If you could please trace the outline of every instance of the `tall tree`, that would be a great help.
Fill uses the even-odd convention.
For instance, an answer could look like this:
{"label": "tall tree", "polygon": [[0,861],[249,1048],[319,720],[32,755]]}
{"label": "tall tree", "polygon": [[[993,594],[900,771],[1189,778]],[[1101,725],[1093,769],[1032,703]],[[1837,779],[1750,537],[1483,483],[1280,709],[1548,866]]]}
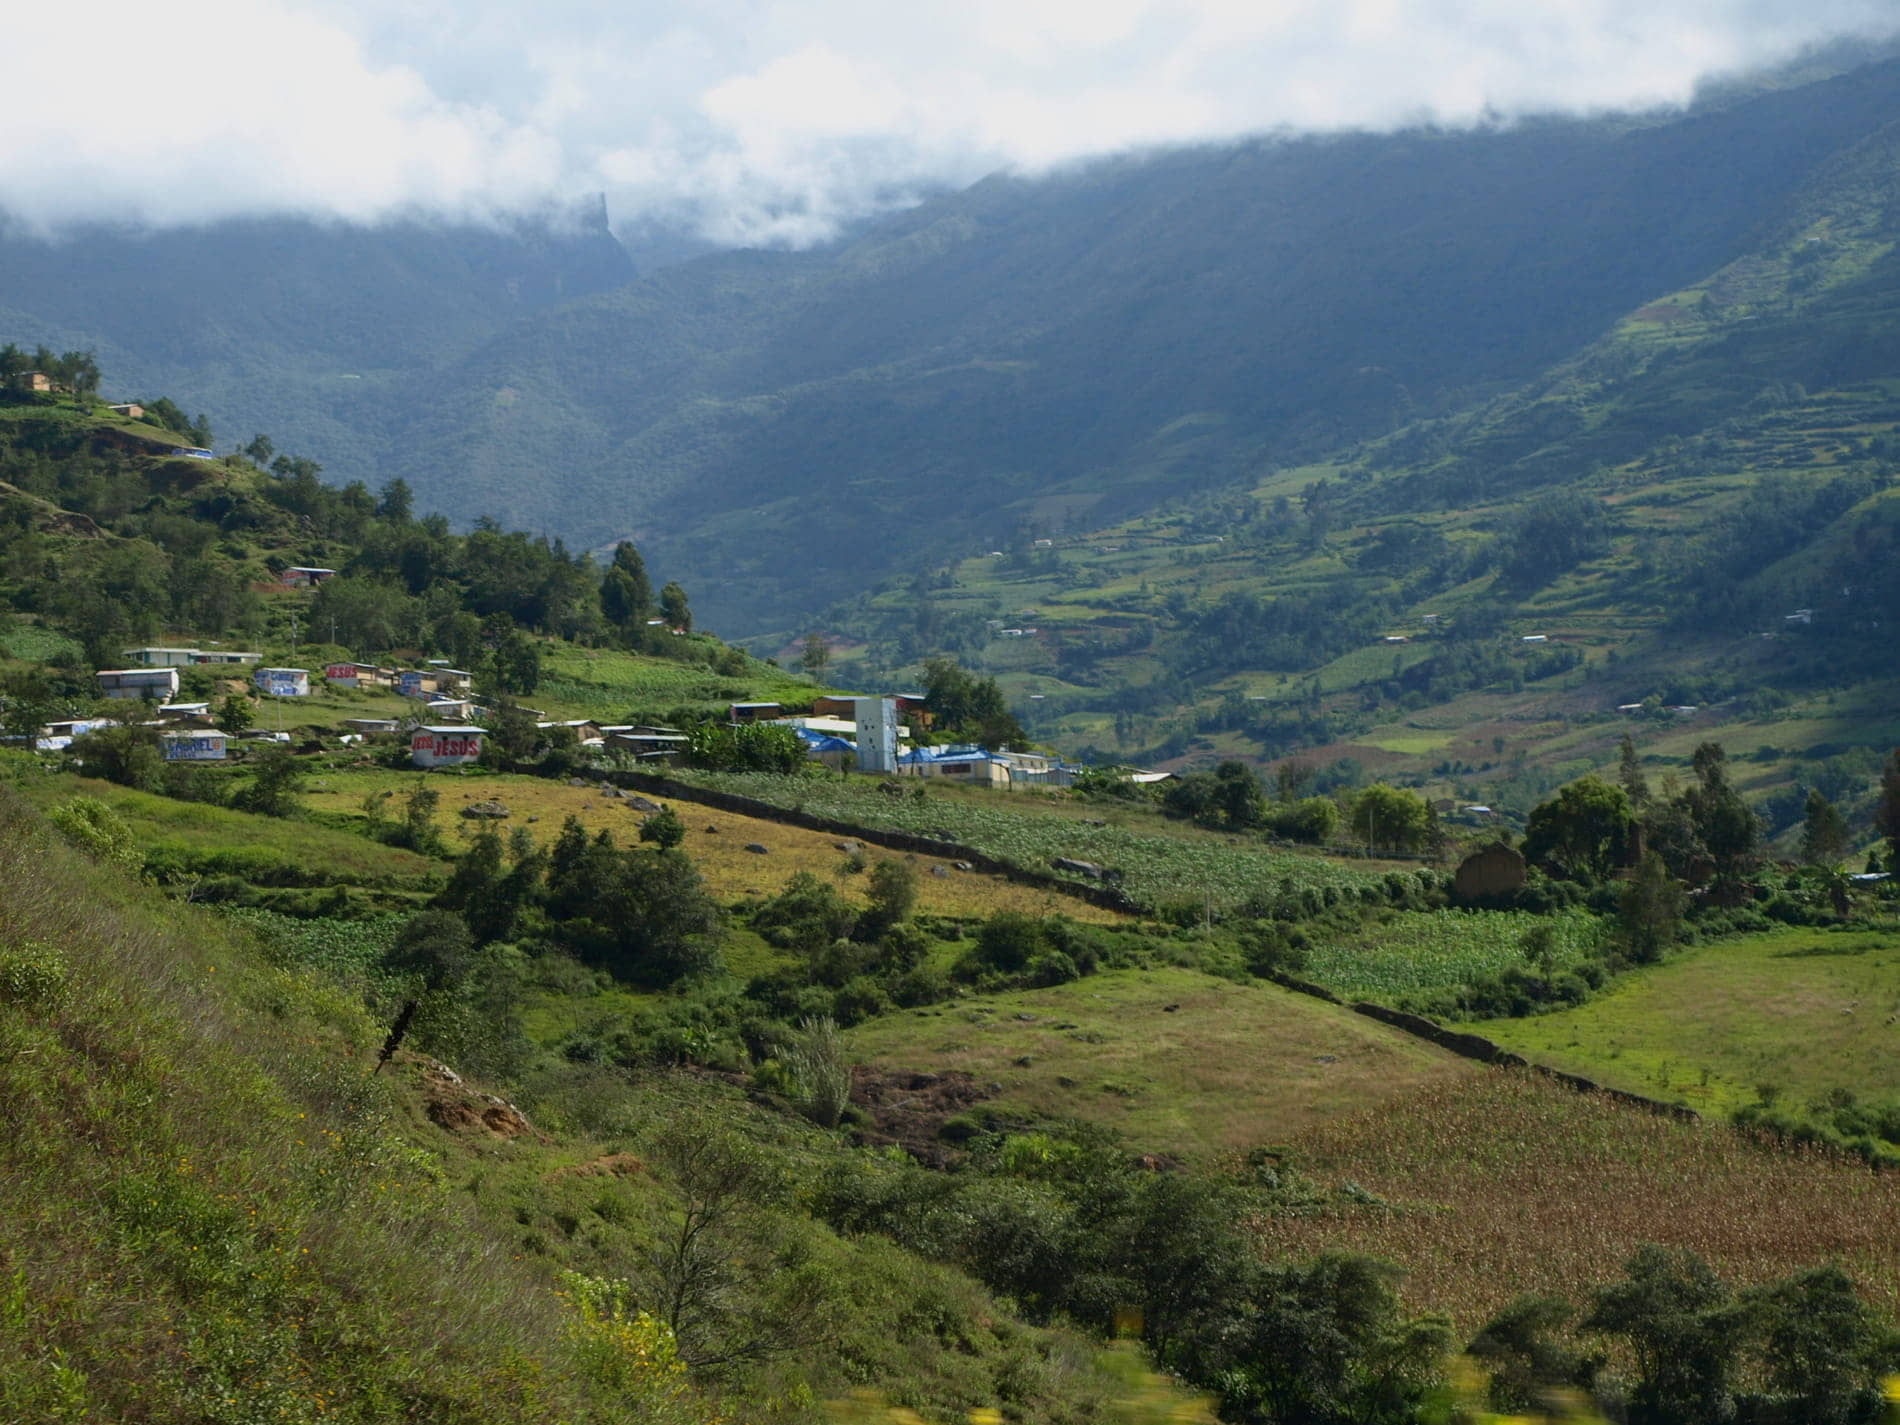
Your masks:
{"label": "tall tree", "polygon": [[1889,869],[1900,870],[1900,748],[1894,748],[1882,772],[1880,796],[1876,808],[1876,829],[1888,843]]}
{"label": "tall tree", "polygon": [[661,614],[670,628],[691,632],[694,625],[686,591],[675,581],[669,581],[662,589],[660,595]]}
{"label": "tall tree", "polygon": [[1625,790],[1591,774],[1563,787],[1556,796],[1535,808],[1528,819],[1523,851],[1527,860],[1544,864],[1566,878],[1583,881],[1601,880],[1616,866],[1626,863],[1635,819]]}
{"label": "tall tree", "polygon": [[1620,747],[1618,780],[1631,806],[1641,812],[1651,801],[1651,792],[1631,735],[1626,731],[1621,738]]}
{"label": "tall tree", "polygon": [[616,546],[612,561],[600,585],[600,599],[602,614],[610,624],[626,633],[636,633],[651,614],[654,594],[642,558],[631,542],[623,541]]}
{"label": "tall tree", "polygon": [[1831,801],[1817,789],[1810,789],[1806,800],[1801,848],[1803,861],[1812,865],[1834,865],[1845,855],[1851,840],[1851,834],[1844,818]]}

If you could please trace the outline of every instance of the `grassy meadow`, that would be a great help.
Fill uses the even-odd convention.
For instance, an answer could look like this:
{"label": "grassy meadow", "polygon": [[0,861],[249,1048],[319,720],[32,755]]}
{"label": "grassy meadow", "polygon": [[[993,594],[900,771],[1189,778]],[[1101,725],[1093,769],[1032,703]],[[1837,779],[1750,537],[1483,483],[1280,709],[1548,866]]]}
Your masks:
{"label": "grassy meadow", "polygon": [[1054,988],[984,995],[882,1017],[849,1031],[852,1056],[882,1068],[964,1072],[1001,1088],[992,1105],[998,1113],[1030,1118],[1076,1118],[1111,1126],[1140,1150],[1196,1156],[1274,1143],[1340,1114],[1361,1111],[1422,1086],[1451,1083],[1478,1072],[1474,1065],[1340,1007],[1263,984],[1237,984],[1185,968],[1104,973]]}
{"label": "grassy meadow", "polygon": [[1900,929],[1791,929],[1707,944],[1620,979],[1598,997],[1579,1007],[1530,1018],[1482,1022],[1473,1028],[1520,1054],[1619,1087],[1721,1114],[1757,1100],[1764,1086],[1798,1106],[1843,1093],[1876,1100],[1900,1097]]}

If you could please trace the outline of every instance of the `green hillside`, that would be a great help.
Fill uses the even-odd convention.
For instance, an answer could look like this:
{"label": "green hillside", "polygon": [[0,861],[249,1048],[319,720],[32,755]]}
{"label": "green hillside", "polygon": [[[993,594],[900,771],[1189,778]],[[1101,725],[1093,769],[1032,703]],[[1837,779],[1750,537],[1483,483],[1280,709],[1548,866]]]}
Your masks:
{"label": "green hillside", "polygon": [[[1750,1310],[1724,1351],[1746,1409],[1777,1412],[1823,1386],[1870,1410],[1900,1261],[1854,1214],[1887,1209],[1859,1159],[1795,1146],[1816,1138],[1883,1162],[1900,1148],[1878,1107],[1850,1138],[1828,1098],[1692,1127],[1509,1067],[1392,1009],[1518,1014],[1497,1035],[1524,1046],[1598,1013],[1550,1058],[1601,1072],[1602,1046],[1639,1042],[1649,988],[1700,974],[1711,940],[1786,987],[1785,935],[1882,945],[1893,935],[1892,895],[1819,867],[1790,874],[1737,845],[1735,764],[1693,747],[1696,785],[1644,801],[1643,827],[1672,860],[1629,883],[1542,851],[1520,891],[1462,896],[1451,869],[1495,832],[1441,820],[1411,791],[1289,781],[1276,799],[1239,762],[1149,798],[1107,776],[1017,793],[850,775],[702,722],[735,697],[812,698],[819,686],[683,627],[687,599],[619,552],[607,573],[552,541],[414,516],[401,487],[329,489],[299,457],[195,458],[164,425],[110,418],[85,392],[18,396],[2,407],[1,692],[10,729],[93,708],[91,671],[135,638],[186,639],[310,662],[367,651],[463,659],[490,711],[488,748],[474,764],[420,772],[401,743],[339,736],[345,717],[404,713],[390,690],[334,688],[265,704],[216,668],[187,669],[191,691],[289,729],[199,768],[160,760],[144,708],[59,750],[0,749],[0,1098],[16,1131],[0,1137],[0,1418],[782,1422],[1430,1421],[1457,1392],[1510,1399],[1511,1370],[1466,1342],[1524,1291],[1557,1293],[1580,1315],[1665,1243]],[[671,718],[696,729],[686,767],[656,770],[533,724],[523,701],[575,717]],[[1605,1188],[1500,1250],[1501,1187],[1600,1169]],[[1633,1329],[1548,1326],[1553,1351],[1614,1350],[1595,1389],[1606,1405],[1644,1382]],[[1778,1334],[1806,1321],[1820,1292],[1838,1333],[1835,1365],[1777,1372]],[[1744,1036],[1753,992],[1705,999],[1709,1031]],[[973,690],[931,666],[932,712]],[[338,570],[313,590],[281,581],[291,565]],[[1691,1230],[1722,1207],[1735,1232]]]}
{"label": "green hillside", "polygon": [[1881,627],[1900,607],[1893,552],[1900,362],[1889,335],[1900,323],[1892,194],[1899,131],[1888,125],[1835,157],[1789,197],[1744,254],[1675,292],[1655,292],[1573,357],[1501,395],[1311,462],[1175,500],[1135,520],[1079,529],[1052,505],[1040,541],[1020,530],[989,551],[837,604],[817,622],[840,641],[838,676],[899,665],[941,647],[999,676],[1033,732],[1111,761],[1305,758],[1426,784],[1437,795],[1524,811],[1560,780],[1605,761],[1626,729],[1661,768],[1711,734],[1754,755],[1751,789],[1768,794],[1828,780],[1830,759],[1895,740]]}

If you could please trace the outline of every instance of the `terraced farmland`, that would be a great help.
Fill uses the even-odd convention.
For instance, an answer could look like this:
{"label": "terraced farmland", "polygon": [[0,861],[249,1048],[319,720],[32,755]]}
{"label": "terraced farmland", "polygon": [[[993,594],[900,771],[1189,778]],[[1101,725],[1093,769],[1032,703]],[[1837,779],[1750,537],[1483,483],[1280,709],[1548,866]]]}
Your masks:
{"label": "terraced farmland", "polygon": [[1154,835],[1041,812],[1027,798],[1007,802],[999,793],[996,807],[952,796],[887,796],[869,779],[820,779],[759,774],[694,774],[694,782],[768,803],[863,826],[927,835],[944,832],[956,841],[1026,869],[1049,872],[1056,857],[1088,861],[1121,871],[1123,889],[1136,904],[1152,909],[1172,901],[1229,909],[1258,894],[1332,887],[1350,891],[1383,880],[1386,870],[1316,855],[1274,850],[1259,844],[1204,837]]}

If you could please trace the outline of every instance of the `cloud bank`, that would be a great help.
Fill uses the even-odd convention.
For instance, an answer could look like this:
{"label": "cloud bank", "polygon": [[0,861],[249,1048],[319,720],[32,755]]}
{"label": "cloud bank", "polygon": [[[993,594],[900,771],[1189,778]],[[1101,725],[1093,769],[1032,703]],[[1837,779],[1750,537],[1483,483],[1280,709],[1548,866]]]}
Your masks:
{"label": "cloud bank", "polygon": [[700,0],[692,5],[621,0],[182,0],[170,5],[94,0],[81,26],[54,6],[16,6],[7,23],[10,90],[0,109],[0,210],[39,231],[92,220],[172,225],[281,213],[367,223],[411,214],[480,219],[604,190],[618,219],[683,226],[724,244],[803,243],[826,238],[844,222],[1003,167],[1026,171],[1128,149],[1273,132],[1474,123],[1536,113],[1619,110],[1685,103],[1704,80],[1774,65],[1836,38],[1886,39],[1900,31],[1891,0],[1345,0]]}

